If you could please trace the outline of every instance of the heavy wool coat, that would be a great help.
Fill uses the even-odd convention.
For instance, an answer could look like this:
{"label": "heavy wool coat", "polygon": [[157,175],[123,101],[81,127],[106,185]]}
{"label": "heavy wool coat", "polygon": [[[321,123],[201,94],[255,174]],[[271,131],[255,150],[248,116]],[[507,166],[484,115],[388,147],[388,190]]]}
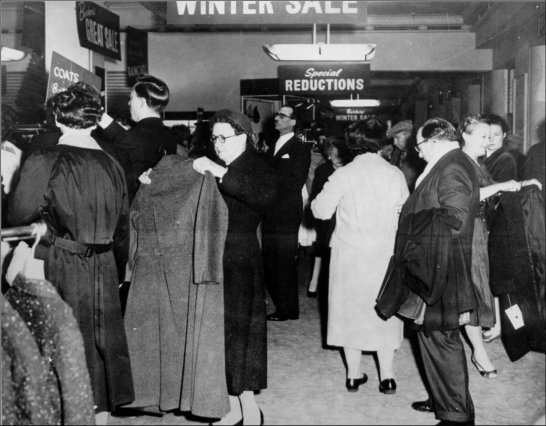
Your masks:
{"label": "heavy wool coat", "polygon": [[434,208],[442,208],[460,224],[460,228],[452,230],[452,238],[449,255],[447,282],[440,298],[434,303],[426,308],[423,326],[425,330],[452,330],[459,327],[459,314],[476,308],[477,302],[471,275],[471,257],[474,220],[479,207],[479,186],[476,171],[470,159],[458,148],[447,153],[439,160],[425,177],[405,203],[400,214],[400,222],[404,221],[408,215],[424,210]]}
{"label": "heavy wool coat", "polygon": [[[24,225],[43,218],[48,226],[48,233],[37,248],[35,257],[44,260],[45,278],[55,286],[61,297],[72,309],[83,337],[87,362],[97,411],[113,411],[117,406],[129,403],[134,399],[130,365],[119,297],[119,283],[122,278],[121,267],[125,265],[129,240],[127,195],[124,173],[120,165],[102,150],[60,144],[52,147],[40,149],[31,155],[23,165],[19,182],[12,195],[9,206],[9,221],[14,225]],[[87,252],[86,247],[103,247],[99,252],[94,249]]]}
{"label": "heavy wool coat", "polygon": [[132,366],[135,395],[135,400],[131,407],[155,406],[164,411],[170,410],[191,411],[194,415],[217,418],[224,416],[229,410],[225,370],[223,276],[222,262],[228,219],[227,207],[211,174],[201,175],[192,169],[192,161],[177,155],[168,155],[161,159],[149,175],[151,183],[140,187],[131,207],[131,243],[129,264],[132,274],[125,315],[125,324]]}

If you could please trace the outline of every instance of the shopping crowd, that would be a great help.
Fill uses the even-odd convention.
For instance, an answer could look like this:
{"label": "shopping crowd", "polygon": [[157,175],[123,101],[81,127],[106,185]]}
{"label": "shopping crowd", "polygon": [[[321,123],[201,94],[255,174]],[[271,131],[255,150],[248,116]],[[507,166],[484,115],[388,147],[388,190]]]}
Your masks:
{"label": "shopping crowd", "polygon": [[[282,105],[274,115],[274,134],[259,144],[247,115],[220,108],[209,122],[199,121],[193,134],[184,125],[166,127],[160,117],[170,98],[167,83],[145,74],[136,80],[128,100],[133,126],[125,126],[104,112],[96,88],[80,82],[47,100],[47,112],[57,128],[33,138],[25,147],[11,142],[10,126],[2,125],[2,230],[44,223],[29,239],[2,242],[2,345],[3,353],[2,422],[6,424],[107,424],[109,413],[130,409],[144,413],[187,412],[218,425],[266,423],[254,393],[267,389],[267,321],[298,321],[298,260],[303,250],[312,259],[308,296],[315,297],[321,271],[328,272],[327,345],[341,348],[347,369],[344,383],[348,392],[357,392],[369,378],[360,368],[362,352],[377,353],[380,393],[396,394],[396,352],[402,343],[404,327],[415,329],[429,397],[407,408],[434,413],[440,424],[474,424],[475,417],[462,334],[470,341],[472,366],[487,380],[499,375],[484,344],[500,337],[512,362],[531,351],[546,351],[544,258],[544,141],[532,146],[524,159],[506,148],[510,128],[501,116],[474,112],[455,125],[435,116],[416,129],[410,119],[390,125],[373,116],[340,130],[321,128],[313,145],[299,140],[300,116],[296,106]],[[273,301],[274,311],[266,312],[266,291]]]}

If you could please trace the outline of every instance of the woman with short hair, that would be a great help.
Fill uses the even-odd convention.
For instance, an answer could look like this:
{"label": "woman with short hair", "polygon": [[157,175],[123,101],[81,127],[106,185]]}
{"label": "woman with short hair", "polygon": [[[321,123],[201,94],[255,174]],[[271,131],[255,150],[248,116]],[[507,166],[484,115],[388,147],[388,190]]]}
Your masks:
{"label": "woman with short hair", "polygon": [[194,159],[193,168],[202,175],[210,171],[218,180],[218,186],[228,207],[229,219],[224,254],[224,296],[226,375],[231,411],[216,424],[264,424],[263,414],[256,402],[254,392],[267,388],[267,336],[264,274],[262,257],[257,237],[257,229],[263,213],[275,199],[277,192],[277,185],[273,171],[256,151],[252,142],[253,134],[250,120],[240,112],[228,110],[219,110],[212,119],[212,141],[219,159],[217,163],[206,157]]}
{"label": "woman with short hair", "polygon": [[38,149],[26,161],[9,207],[9,221],[15,225],[26,225],[43,218],[49,231],[36,250],[36,257],[44,261],[45,278],[55,286],[63,299],[72,309],[83,337],[85,351],[93,392],[98,424],[107,424],[108,412],[133,400],[133,385],[125,332],[121,312],[118,285],[123,279],[128,247],[128,203],[124,173],[119,164],[108,154],[104,152],[90,134],[97,125],[102,113],[99,93],[93,86],[80,82],[69,87],[66,91],[56,94],[50,103],[56,122],[62,133],[57,145]]}

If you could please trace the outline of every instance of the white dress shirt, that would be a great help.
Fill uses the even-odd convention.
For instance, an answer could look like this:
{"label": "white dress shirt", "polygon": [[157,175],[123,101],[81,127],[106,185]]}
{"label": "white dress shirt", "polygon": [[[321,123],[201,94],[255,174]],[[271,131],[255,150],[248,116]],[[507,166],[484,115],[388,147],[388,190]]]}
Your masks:
{"label": "white dress shirt", "polygon": [[286,142],[294,136],[294,132],[291,132],[280,136],[275,145],[274,156],[286,143]]}

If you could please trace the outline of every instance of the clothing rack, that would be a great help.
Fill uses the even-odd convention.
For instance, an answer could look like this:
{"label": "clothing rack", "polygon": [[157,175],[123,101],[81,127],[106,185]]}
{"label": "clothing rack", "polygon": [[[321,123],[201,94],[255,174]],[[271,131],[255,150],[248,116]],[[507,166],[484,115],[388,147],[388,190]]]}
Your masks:
{"label": "clothing rack", "polygon": [[37,222],[27,226],[21,226],[6,228],[1,229],[1,240],[6,242],[13,241],[17,241],[36,238],[38,236],[44,235],[47,230],[47,225],[43,222]]}

